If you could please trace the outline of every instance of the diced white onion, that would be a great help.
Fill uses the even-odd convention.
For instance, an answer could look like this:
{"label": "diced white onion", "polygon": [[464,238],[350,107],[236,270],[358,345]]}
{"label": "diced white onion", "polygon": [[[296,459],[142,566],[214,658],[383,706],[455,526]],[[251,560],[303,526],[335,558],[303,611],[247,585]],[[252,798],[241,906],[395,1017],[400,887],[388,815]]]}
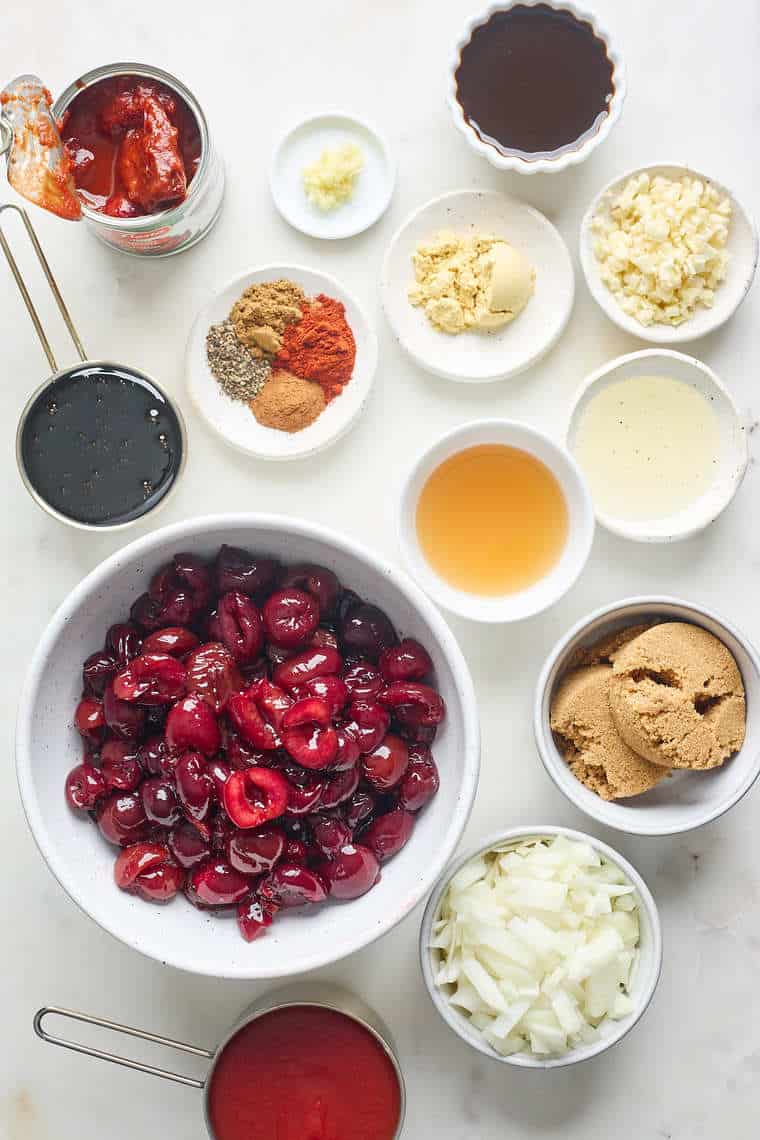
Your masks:
{"label": "diced white onion", "polygon": [[634,888],[617,866],[606,861],[588,844],[560,837],[525,841],[487,853],[466,864],[451,881],[434,924],[430,944],[436,968],[435,983],[499,1055],[528,1050],[537,1055],[556,1055],[597,1039],[601,1021],[626,1017],[635,1009],[628,989],[638,958],[639,930],[638,902]]}

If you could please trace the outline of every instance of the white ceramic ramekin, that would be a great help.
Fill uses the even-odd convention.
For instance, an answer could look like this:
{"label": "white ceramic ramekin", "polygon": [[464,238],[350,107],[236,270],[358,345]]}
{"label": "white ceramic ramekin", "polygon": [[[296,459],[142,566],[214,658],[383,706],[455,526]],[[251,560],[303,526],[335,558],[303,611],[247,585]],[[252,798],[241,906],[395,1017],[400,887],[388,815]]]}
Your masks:
{"label": "white ceramic ramekin", "polygon": [[[479,767],[479,726],[476,698],[468,667],[453,635],[435,607],[405,574],[362,546],[319,525],[274,515],[224,514],[174,524],[132,542],[99,565],[67,596],[44,632],[32,659],[20,700],[16,742],[18,781],[27,819],[42,856],[71,898],[100,926],[127,945],[160,962],[202,975],[244,979],[286,977],[333,963],[362,948],[393,928],[429,891],[459,842],[475,797]],[[408,846],[383,867],[382,878],[373,890],[348,904],[331,904],[282,914],[266,936],[249,945],[240,938],[235,922],[201,914],[180,898],[166,906],[150,906],[114,886],[113,867],[117,851],[104,841],[97,828],[70,811],[63,796],[66,773],[81,760],[81,742],[71,722],[81,688],[82,661],[101,645],[108,625],[123,618],[154,572],[178,550],[212,557],[223,542],[293,561],[328,565],[345,584],[386,610],[401,634],[420,639],[432,656],[437,686],[447,704],[447,716],[432,747],[440,770],[440,792],[420,816]]]}
{"label": "white ceramic ramekin", "polygon": [[585,379],[575,397],[566,436],[567,447],[573,454],[576,435],[584,412],[593,398],[610,384],[637,376],[660,376],[682,381],[702,394],[709,402],[717,418],[720,441],[718,464],[711,484],[698,499],[672,516],[649,519],[632,519],[608,514],[596,507],[596,520],[611,532],[635,541],[665,543],[688,538],[704,529],[717,518],[730,503],[742,482],[748,463],[747,433],[741,414],[728,390],[711,368],[695,358],[669,349],[647,349],[619,357],[607,363]]}
{"label": "white ceramic ramekin", "polygon": [[[403,558],[415,578],[437,603],[452,612],[475,621],[499,623],[521,620],[543,611],[565,594],[575,582],[585,566],[593,542],[594,516],[592,500],[585,480],[577,464],[570,454],[546,435],[525,424],[509,420],[489,419],[466,424],[444,435],[422,453],[407,476],[401,496],[398,520],[398,535]],[[450,585],[430,566],[421,549],[416,532],[416,512],[420,494],[428,477],[443,461],[467,448],[485,444],[500,444],[527,451],[545,464],[558,481],[565,497],[569,517],[567,542],[558,562],[543,578],[526,589],[510,594],[491,596],[471,594]]]}
{"label": "white ceramic ramekin", "polygon": [[[585,161],[606,138],[620,117],[627,90],[625,69],[622,57],[613,44],[607,31],[603,29],[595,16],[569,0],[504,0],[491,4],[483,11],[470,19],[456,45],[449,67],[447,100],[455,126],[461,131],[471,148],[499,169],[514,171],[523,174],[556,173]],[[614,92],[607,113],[596,132],[576,147],[547,158],[532,158],[502,154],[495,146],[484,141],[466,119],[457,97],[456,72],[459,66],[461,51],[468,43],[475,29],[486,22],[496,12],[509,10],[517,4],[528,6],[547,3],[549,7],[569,12],[578,19],[589,23],[598,37],[605,42],[608,57],[613,65]]]}
{"label": "white ceramic ramekin", "polygon": [[[420,930],[419,950],[423,979],[434,1006],[446,1024],[468,1045],[494,1061],[522,1068],[544,1070],[565,1067],[597,1056],[622,1040],[638,1022],[650,1004],[660,975],[662,962],[662,936],[658,909],[649,888],[634,867],[620,854],[603,842],[584,833],[558,826],[522,826],[491,835],[476,848],[456,859],[437,883],[427,903]],[[446,992],[435,984],[435,952],[430,947],[432,927],[451,879],[470,860],[495,847],[532,838],[558,836],[590,844],[604,858],[618,867],[635,887],[639,904],[640,939],[638,963],[633,974],[630,995],[635,1007],[628,1016],[616,1021],[606,1019],[599,1025],[599,1039],[557,1056],[543,1057],[524,1052],[503,1056],[495,1052],[462,1012],[450,1004]]]}
{"label": "white ceramic ramekin", "polygon": [[[727,621],[698,604],[667,596],[643,596],[628,598],[598,609],[575,624],[549,654],[538,679],[534,701],[534,734],[541,759],[554,784],[575,806],[600,823],[633,834],[654,836],[677,834],[695,829],[723,815],[747,793],[760,774],[760,657],[751,642]],[[745,686],[747,714],[745,742],[739,752],[720,767],[705,772],[678,771],[645,794],[624,800],[606,801],[587,788],[573,775],[558,749],[550,727],[551,699],[577,648],[590,645],[617,630],[651,620],[688,622],[705,628],[725,644],[736,659]]]}

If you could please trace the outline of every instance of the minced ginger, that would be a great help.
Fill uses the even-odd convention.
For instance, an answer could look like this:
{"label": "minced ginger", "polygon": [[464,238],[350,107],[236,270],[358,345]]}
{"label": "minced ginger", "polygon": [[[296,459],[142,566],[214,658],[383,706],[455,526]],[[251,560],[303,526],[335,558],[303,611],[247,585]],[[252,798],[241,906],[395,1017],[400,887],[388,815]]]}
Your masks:
{"label": "minced ginger", "polygon": [[303,179],[306,195],[320,210],[327,212],[346,202],[352,197],[358,177],[364,165],[364,158],[361,148],[353,142],[347,142],[340,147],[324,149],[319,158],[303,169]]}

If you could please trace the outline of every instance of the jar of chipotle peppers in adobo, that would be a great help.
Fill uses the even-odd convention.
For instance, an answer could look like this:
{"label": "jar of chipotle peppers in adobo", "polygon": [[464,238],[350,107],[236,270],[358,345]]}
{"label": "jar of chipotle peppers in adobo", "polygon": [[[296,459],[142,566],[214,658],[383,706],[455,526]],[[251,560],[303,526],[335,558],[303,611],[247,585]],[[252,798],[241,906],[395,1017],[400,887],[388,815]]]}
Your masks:
{"label": "jar of chipotle peppers in adobo", "polygon": [[186,250],[207,234],[220,214],[224,190],[223,165],[212,144],[205,115],[193,94],[176,77],[156,67],[133,63],[117,63],[96,68],[73,82],[58,98],[52,108],[71,162],[85,222],[102,241],[124,252],[144,256],[167,256]]}

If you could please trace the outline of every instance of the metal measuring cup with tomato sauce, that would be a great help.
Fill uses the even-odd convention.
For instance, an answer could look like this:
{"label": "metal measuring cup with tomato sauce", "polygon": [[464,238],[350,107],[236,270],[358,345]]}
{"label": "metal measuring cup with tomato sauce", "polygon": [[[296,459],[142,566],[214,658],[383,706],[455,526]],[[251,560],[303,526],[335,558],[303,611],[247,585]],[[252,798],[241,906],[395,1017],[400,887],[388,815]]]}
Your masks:
{"label": "metal measuring cup with tomato sauce", "polygon": [[[211,1140],[271,1140],[275,1135],[343,1140],[400,1140],[405,1117],[405,1085],[387,1027],[359,998],[334,986],[302,983],[263,997],[242,1014],[213,1051],[80,1013],[48,1006],[38,1011],[34,1019],[35,1032],[43,1041],[203,1091],[205,1125]],[[211,1062],[202,1079],[172,1072],[51,1034],[43,1025],[52,1016],[85,1023],[186,1053]]]}
{"label": "metal measuring cup with tomato sauce", "polygon": [[145,256],[167,256],[189,248],[207,234],[220,214],[224,190],[223,166],[211,140],[206,117],[193,93],[171,74],[149,65],[125,62],[102,66],[78,78],[58,97],[52,108],[71,165],[85,223],[104,242],[124,252]]}

